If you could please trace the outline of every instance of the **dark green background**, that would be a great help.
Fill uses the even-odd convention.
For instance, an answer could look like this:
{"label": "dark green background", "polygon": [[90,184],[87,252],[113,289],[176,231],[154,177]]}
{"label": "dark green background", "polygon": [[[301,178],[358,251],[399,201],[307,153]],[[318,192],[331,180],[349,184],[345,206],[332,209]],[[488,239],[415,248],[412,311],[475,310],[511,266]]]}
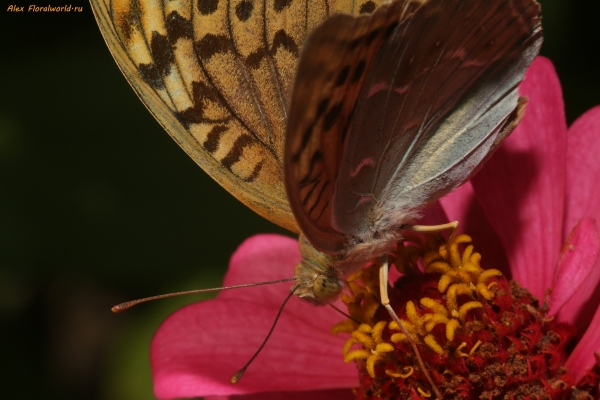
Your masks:
{"label": "dark green background", "polygon": [[[121,74],[105,46],[87,3],[76,1],[69,4],[85,7],[82,14],[15,14],[0,10],[1,47],[0,52],[0,321],[1,397],[15,399],[152,399],[148,349],[153,332],[168,314],[195,298],[173,299],[142,306],[117,316],[108,311],[115,303],[152,294],[219,285],[231,253],[243,239],[258,232],[284,232],[246,209],[210,179],[176,145],[147,112]],[[569,122],[600,101],[600,5],[594,0],[542,0],[546,41],[541,52],[553,60],[563,85]]]}

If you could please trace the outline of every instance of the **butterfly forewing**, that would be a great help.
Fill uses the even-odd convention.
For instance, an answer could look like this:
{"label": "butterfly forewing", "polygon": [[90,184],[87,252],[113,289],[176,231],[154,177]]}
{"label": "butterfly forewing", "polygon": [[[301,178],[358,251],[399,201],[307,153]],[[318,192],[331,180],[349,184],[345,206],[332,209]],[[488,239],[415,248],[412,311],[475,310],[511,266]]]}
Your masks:
{"label": "butterfly forewing", "polygon": [[243,0],[173,0],[91,0],[92,8],[110,50],[125,76],[147,107],[178,144],[212,177],[245,204],[266,218],[294,232],[298,229],[288,203],[283,181],[283,144],[292,84],[299,56],[306,36],[328,15],[343,10],[355,13],[374,10],[376,3],[372,1],[277,0],[269,1]]}

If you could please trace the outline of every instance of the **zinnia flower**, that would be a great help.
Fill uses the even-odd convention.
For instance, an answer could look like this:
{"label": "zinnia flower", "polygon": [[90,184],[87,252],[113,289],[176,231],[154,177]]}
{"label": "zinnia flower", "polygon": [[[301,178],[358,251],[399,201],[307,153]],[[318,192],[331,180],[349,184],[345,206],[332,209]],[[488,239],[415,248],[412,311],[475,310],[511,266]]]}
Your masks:
{"label": "zinnia flower", "polygon": [[[428,223],[441,223],[451,220],[461,221],[460,231],[471,235],[483,268],[501,271],[538,299],[544,316],[542,320],[554,324],[567,323],[577,327],[575,346],[567,355],[562,342],[560,349],[564,353],[551,355],[568,368],[569,377],[575,383],[587,379],[597,387],[595,352],[600,351],[600,291],[596,290],[600,277],[598,258],[600,243],[595,222],[600,216],[600,186],[595,184],[600,168],[597,158],[600,153],[600,107],[594,108],[582,116],[567,130],[559,81],[550,61],[539,56],[528,71],[519,92],[530,99],[524,119],[519,126],[471,181],[441,201],[441,207],[433,207],[424,219]],[[195,397],[244,395],[247,399],[306,398],[317,399],[356,398],[351,388],[359,387],[359,373],[354,363],[344,364],[342,350],[348,335],[331,335],[330,329],[344,318],[331,308],[313,308],[294,297],[289,301],[270,340],[239,383],[232,385],[228,378],[248,361],[263,340],[289,290],[289,284],[280,284],[223,291],[213,300],[189,305],[170,316],[157,331],[152,344],[151,357],[156,396],[161,399]],[[300,256],[297,241],[278,235],[257,235],[244,242],[233,255],[224,282],[225,286],[291,277]],[[361,377],[369,376],[362,370]]]}

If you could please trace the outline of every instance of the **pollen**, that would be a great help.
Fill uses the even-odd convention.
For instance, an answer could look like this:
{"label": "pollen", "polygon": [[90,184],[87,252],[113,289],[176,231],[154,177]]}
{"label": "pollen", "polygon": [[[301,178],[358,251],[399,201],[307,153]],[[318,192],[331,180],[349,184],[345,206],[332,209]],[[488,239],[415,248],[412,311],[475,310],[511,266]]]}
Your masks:
{"label": "pollen", "polygon": [[[567,398],[575,383],[564,367],[560,365],[560,351],[574,334],[572,329],[548,318],[536,299],[514,282],[509,283],[498,269],[484,269],[485,257],[478,253],[469,236],[460,234],[450,244],[439,235],[406,236],[390,255],[390,264],[400,276],[388,289],[390,305],[395,311],[404,330],[389,315],[381,305],[379,289],[379,267],[376,261],[349,277],[341,299],[348,309],[350,318],[333,325],[332,333],[348,336],[342,350],[343,361],[356,363],[361,379],[356,394],[359,399],[432,398],[435,391],[422,369],[424,364],[443,398],[463,399],[488,398]],[[411,345],[417,346],[422,362],[420,364]]]}

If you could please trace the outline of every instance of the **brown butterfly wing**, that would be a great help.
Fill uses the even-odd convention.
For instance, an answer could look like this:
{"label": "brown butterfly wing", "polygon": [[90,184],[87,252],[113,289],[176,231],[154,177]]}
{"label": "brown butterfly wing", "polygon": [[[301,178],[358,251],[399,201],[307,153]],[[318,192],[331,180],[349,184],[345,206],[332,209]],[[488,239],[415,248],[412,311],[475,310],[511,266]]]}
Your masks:
{"label": "brown butterfly wing", "polygon": [[539,4],[532,0],[430,0],[396,31],[380,52],[357,105],[361,112],[356,115],[349,130],[333,203],[336,213],[332,218],[337,229],[366,241],[379,229],[383,231],[401,225],[416,217],[421,207],[451,191],[469,178],[492,152],[500,140],[508,134],[520,118],[517,88],[527,68],[538,53],[542,40]]}
{"label": "brown butterfly wing", "polygon": [[289,199],[301,229],[315,247],[330,254],[335,254],[343,247],[344,239],[331,225],[332,209],[331,201],[334,191],[334,185],[341,155],[341,145],[347,124],[351,118],[365,78],[376,53],[389,35],[393,32],[403,15],[407,15],[416,7],[414,2],[396,1],[382,5],[371,14],[354,17],[346,14],[334,15],[317,28],[308,39],[298,69],[292,97],[288,127],[285,158],[286,171],[286,183]]}
{"label": "brown butterfly wing", "polygon": [[283,181],[283,148],[288,106],[296,66],[305,38],[311,30],[330,14],[343,10],[357,13],[375,6],[374,2],[277,0],[266,2],[251,0],[174,0],[90,0],[96,19],[111,52],[128,81],[156,119],[184,150],[193,159],[215,180],[250,208],[271,221],[294,232],[298,229],[288,203]]}
{"label": "brown butterfly wing", "polygon": [[[358,243],[372,240],[379,229],[398,227],[411,212],[462,183],[510,130],[502,129],[504,123],[513,126],[521,113],[514,111],[517,105],[516,87],[539,48],[541,41],[537,2],[530,0],[486,0],[474,1],[452,0],[430,0],[414,12],[408,13],[391,35],[386,35],[372,63],[366,67],[360,82],[354,87],[342,87],[342,96],[335,99],[336,83],[342,80],[317,62],[300,70],[329,78],[323,83],[309,76],[303,83],[299,74],[292,105],[300,95],[309,98],[313,108],[303,109],[293,106],[291,115],[286,152],[286,182],[291,205],[301,228],[314,246],[330,254],[338,254],[351,239]],[[322,43],[337,43],[338,54],[326,48],[343,68],[344,61],[356,51],[347,38],[359,29],[361,17],[353,21],[348,16],[346,21],[330,19],[313,34]],[[443,130],[442,122],[453,122],[453,132]],[[469,126],[470,130],[464,130],[457,121]],[[311,36],[306,50],[314,44]],[[355,91],[356,86],[360,90],[358,99]],[[370,18],[378,19],[376,11]]]}

